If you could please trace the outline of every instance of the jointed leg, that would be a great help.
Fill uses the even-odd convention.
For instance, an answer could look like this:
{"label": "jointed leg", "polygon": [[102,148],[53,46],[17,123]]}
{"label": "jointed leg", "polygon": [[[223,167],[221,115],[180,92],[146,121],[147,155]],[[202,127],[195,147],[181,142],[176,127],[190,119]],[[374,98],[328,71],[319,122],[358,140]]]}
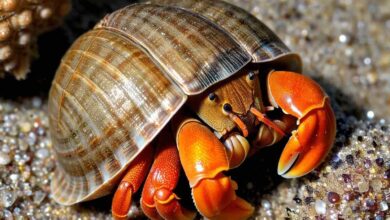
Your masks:
{"label": "jointed leg", "polygon": [[152,146],[147,146],[135,159],[130,165],[125,175],[119,185],[114,195],[112,205],[112,215],[117,219],[126,219],[129,210],[131,205],[132,199],[133,194],[138,191],[144,180],[149,170],[149,168],[153,158],[153,150]]}
{"label": "jointed leg", "polygon": [[[285,136],[278,132],[272,128],[264,124],[263,123],[260,127],[256,137],[252,143],[252,147],[250,153],[248,154],[252,155],[258,151],[260,149],[269,146],[271,146],[280,141]],[[292,116],[283,114],[280,119],[276,119],[272,122],[279,127],[284,133],[289,134],[292,130],[296,128],[296,120],[297,119]]]}
{"label": "jointed leg", "polygon": [[152,219],[157,219],[161,218],[173,220],[174,219],[192,219],[195,217],[195,213],[189,211],[182,207],[178,202],[179,198],[173,192],[178,182],[181,169],[179,159],[179,157],[176,145],[172,136],[168,129],[165,129],[159,136],[155,158],[152,167],[144,185],[141,201],[141,206],[145,214]]}

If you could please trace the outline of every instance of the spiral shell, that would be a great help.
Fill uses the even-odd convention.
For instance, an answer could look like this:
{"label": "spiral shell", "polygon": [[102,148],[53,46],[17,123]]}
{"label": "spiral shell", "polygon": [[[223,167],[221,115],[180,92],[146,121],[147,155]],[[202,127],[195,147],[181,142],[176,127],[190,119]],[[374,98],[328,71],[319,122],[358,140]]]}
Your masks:
{"label": "spiral shell", "polygon": [[[51,133],[58,164],[51,186],[54,200],[67,205],[96,198],[110,193],[123,172],[136,155],[155,138],[191,95],[198,94],[215,84],[235,74],[250,62],[265,65],[276,63],[295,71],[300,71],[300,57],[292,52],[263,24],[248,13],[225,2],[205,1],[200,5],[193,1],[166,1],[164,6],[159,0],[159,4],[147,3],[130,5],[107,16],[92,30],[79,38],[65,55],[56,74],[50,93],[49,108]],[[209,16],[202,8],[208,8],[214,16]],[[228,19],[221,23],[219,18]]]}

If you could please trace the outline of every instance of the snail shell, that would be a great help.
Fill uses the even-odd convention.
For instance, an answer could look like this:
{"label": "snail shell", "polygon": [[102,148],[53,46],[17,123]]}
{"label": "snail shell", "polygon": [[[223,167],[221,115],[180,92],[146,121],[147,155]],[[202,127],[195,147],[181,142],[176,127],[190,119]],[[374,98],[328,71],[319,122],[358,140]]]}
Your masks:
{"label": "snail shell", "polygon": [[233,75],[250,63],[257,63],[264,66],[277,64],[279,67],[299,72],[301,68],[300,57],[288,49],[272,31],[254,17],[243,10],[224,2],[212,1],[186,1],[155,1],[159,4],[147,3],[130,5],[107,16],[90,31],[80,37],[71,47],[62,60],[50,90],[49,105],[50,126],[57,166],[51,185],[53,197],[57,202],[68,205],[100,197],[110,193],[126,168],[142,149],[153,140],[191,95],[198,94],[215,84]]}

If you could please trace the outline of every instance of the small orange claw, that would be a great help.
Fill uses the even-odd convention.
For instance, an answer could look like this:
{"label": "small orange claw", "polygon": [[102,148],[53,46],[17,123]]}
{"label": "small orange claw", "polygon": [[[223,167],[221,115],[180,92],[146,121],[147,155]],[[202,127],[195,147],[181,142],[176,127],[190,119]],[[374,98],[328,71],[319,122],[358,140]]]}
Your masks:
{"label": "small orange claw", "polygon": [[292,134],[281,155],[278,166],[278,173],[286,178],[290,178],[302,176],[308,173],[318,166],[325,157],[332,146],[335,138],[336,130],[336,123],[334,114],[329,102],[329,98],[317,83],[308,77],[293,72],[275,71],[269,74],[268,79],[268,91],[271,103],[276,107],[280,107],[284,112],[298,118],[298,128]]}
{"label": "small orange claw", "polygon": [[229,162],[225,147],[215,135],[205,126],[194,120],[190,120],[182,124],[177,135],[178,148],[181,162],[192,189],[192,193],[195,205],[200,213],[207,218],[216,219],[248,219],[252,214],[254,209],[251,205],[236,195],[237,184],[232,180],[224,175],[223,172],[229,170]]}

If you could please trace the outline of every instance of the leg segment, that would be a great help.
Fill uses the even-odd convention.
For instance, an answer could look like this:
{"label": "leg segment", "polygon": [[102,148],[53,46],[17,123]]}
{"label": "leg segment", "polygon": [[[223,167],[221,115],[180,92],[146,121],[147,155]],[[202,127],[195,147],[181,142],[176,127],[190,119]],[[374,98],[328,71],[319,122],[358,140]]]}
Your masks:
{"label": "leg segment", "polygon": [[[263,124],[260,127],[256,137],[253,141],[251,150],[249,154],[252,155],[258,151],[260,149],[264,147],[270,146],[280,141],[284,136],[279,132],[278,132],[267,125]],[[273,120],[274,125],[275,124],[282,130],[287,134],[291,132],[292,130],[296,128],[296,118],[293,117],[289,115],[281,115],[283,116],[279,119]]]}
{"label": "leg segment", "polygon": [[215,219],[245,219],[250,217],[254,210],[252,206],[244,200],[238,197],[235,192],[237,188],[237,183],[222,173],[229,169],[229,162],[227,153],[225,147],[215,135],[205,126],[198,121],[189,119],[182,123],[178,130],[177,140],[180,158],[183,167],[192,189],[193,200],[199,212],[205,217]]}
{"label": "leg segment", "polygon": [[249,143],[246,138],[242,136],[239,133],[235,132],[228,136],[224,142],[225,148],[226,146],[226,152],[228,157],[229,163],[229,167],[230,169],[235,168],[241,165],[245,160],[251,148],[250,144]]}
{"label": "leg segment", "polygon": [[112,215],[117,219],[126,219],[129,210],[131,205],[132,199],[133,194],[138,191],[144,180],[149,170],[149,168],[153,158],[153,150],[152,146],[147,146],[135,159],[130,165],[125,175],[119,185],[114,195],[112,205]]}
{"label": "leg segment", "polygon": [[178,201],[179,199],[173,192],[178,182],[181,169],[176,145],[171,134],[166,129],[161,132],[158,140],[156,154],[152,167],[144,185],[141,201],[141,206],[145,214],[151,219],[160,219],[161,217],[165,219],[192,219],[195,217],[195,213],[187,210],[180,205]]}

